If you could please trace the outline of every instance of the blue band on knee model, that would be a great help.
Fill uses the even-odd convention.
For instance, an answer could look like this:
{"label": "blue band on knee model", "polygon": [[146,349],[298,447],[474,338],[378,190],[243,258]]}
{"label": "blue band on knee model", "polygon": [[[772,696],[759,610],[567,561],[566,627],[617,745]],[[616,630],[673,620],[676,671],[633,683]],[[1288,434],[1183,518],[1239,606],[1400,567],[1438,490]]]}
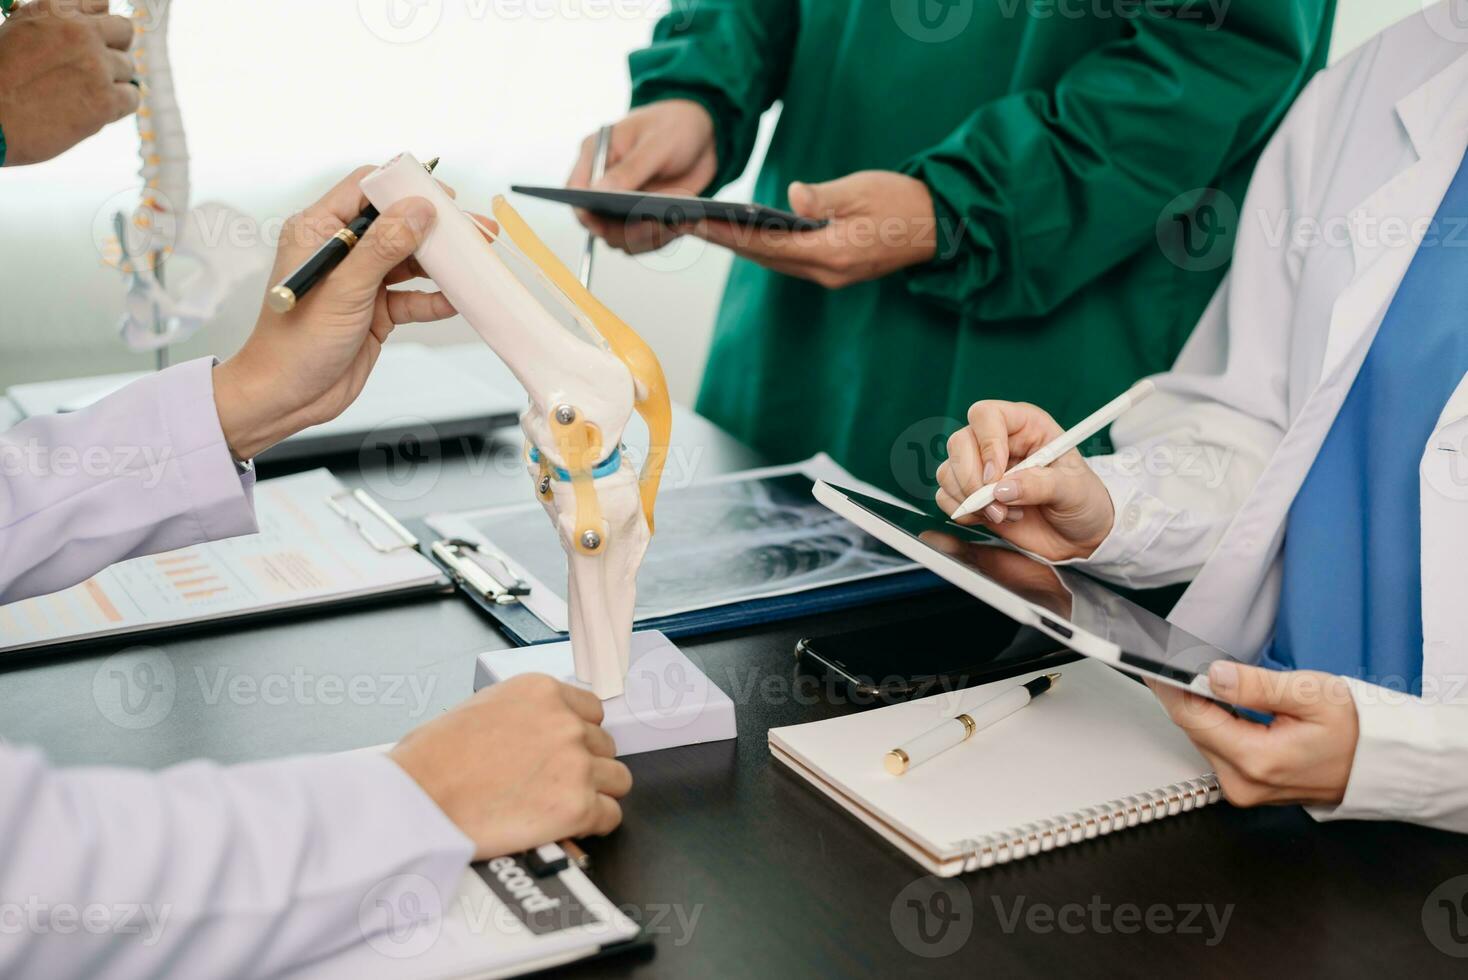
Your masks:
{"label": "blue band on knee model", "polygon": [[[599,479],[616,473],[620,467],[621,457],[621,451],[620,447],[594,468],[591,475],[593,479]],[[571,477],[570,472],[558,467],[552,467],[555,479],[564,482],[570,481]],[[537,447],[532,446],[530,450],[530,460],[534,463],[539,463],[543,457]]]}

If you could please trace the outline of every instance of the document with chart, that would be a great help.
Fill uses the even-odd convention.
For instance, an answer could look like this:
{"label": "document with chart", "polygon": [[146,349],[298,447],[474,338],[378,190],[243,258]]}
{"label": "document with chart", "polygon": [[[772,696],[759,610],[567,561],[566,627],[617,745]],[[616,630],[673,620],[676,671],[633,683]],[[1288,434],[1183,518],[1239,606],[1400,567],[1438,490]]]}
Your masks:
{"label": "document with chart", "polygon": [[363,491],[349,491],[325,469],[258,483],[254,493],[259,533],[122,562],[67,590],[0,606],[0,654],[132,633],[243,617],[383,595],[441,589],[448,585],[439,569],[417,551],[414,537]]}

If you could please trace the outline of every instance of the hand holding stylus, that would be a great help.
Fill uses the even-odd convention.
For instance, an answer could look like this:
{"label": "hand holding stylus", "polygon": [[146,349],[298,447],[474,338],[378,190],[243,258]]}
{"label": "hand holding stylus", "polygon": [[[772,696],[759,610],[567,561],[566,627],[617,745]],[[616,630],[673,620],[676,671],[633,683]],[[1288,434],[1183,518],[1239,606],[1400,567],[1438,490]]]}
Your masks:
{"label": "hand holding stylus", "polygon": [[[1076,449],[1040,454],[1067,435],[1050,415],[1033,405],[985,400],[970,408],[969,425],[953,434],[948,443],[949,458],[938,468],[937,506],[951,516],[974,494],[989,487],[994,500],[978,512],[957,520],[961,524],[986,523],[995,533],[1026,550],[1052,561],[1089,557],[1111,531],[1115,519],[1110,494]],[[1049,460],[1045,465],[1014,466],[1032,456]]]}
{"label": "hand holding stylus", "polygon": [[[1005,473],[1006,478],[1025,470],[1049,465],[1073,450],[1108,426],[1123,414],[1155,391],[1155,383],[1143,380],[1077,425],[1029,455]],[[994,502],[997,484],[991,483],[970,495],[951,516],[957,520],[988,507]]]}

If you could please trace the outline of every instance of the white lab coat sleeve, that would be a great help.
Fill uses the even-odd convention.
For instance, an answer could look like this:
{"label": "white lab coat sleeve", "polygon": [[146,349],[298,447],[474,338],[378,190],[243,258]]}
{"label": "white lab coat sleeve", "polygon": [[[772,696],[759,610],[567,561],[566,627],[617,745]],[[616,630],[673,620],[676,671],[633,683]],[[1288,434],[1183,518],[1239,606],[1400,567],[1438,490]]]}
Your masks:
{"label": "white lab coat sleeve", "polygon": [[1455,832],[1468,832],[1468,719],[1468,703],[1417,698],[1348,677],[1359,724],[1359,738],[1343,802],[1333,807],[1310,807],[1306,809],[1316,820],[1368,819],[1401,820]]}
{"label": "white lab coat sleeve", "polygon": [[373,938],[372,918],[358,908],[409,897],[430,909],[423,889],[437,889],[446,908],[472,855],[472,844],[390,757],[370,753],[300,758],[230,767],[195,761],[157,773],[115,768],[53,769],[35,749],[0,747],[0,976],[49,978],[268,977]]}
{"label": "white lab coat sleeve", "polygon": [[186,362],[133,383],[79,412],[31,418],[0,434],[0,604],[71,587],[117,561],[257,531],[252,502],[253,472],[239,473],[222,433],[214,402],[212,358]]}
{"label": "white lab coat sleeve", "polygon": [[1111,532],[1091,557],[1075,563],[1101,578],[1132,587],[1155,587],[1191,580],[1213,552],[1288,429],[1287,374],[1301,247],[1290,231],[1292,221],[1308,210],[1318,126],[1318,87],[1312,84],[1295,104],[1260,159],[1242,208],[1231,268],[1171,371],[1155,378],[1159,391],[1120,419],[1111,429],[1115,453],[1088,460],[1111,494],[1116,518]]}

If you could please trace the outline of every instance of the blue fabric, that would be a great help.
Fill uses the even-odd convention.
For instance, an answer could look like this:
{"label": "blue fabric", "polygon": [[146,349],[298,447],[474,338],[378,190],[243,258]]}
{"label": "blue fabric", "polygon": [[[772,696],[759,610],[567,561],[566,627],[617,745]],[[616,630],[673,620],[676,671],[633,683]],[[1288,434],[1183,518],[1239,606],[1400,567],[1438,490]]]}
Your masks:
{"label": "blue fabric", "polygon": [[1466,158],[1439,207],[1435,225],[1412,261],[1348,395],[1290,511],[1284,547],[1283,588],[1273,647],[1265,661],[1275,667],[1324,670],[1420,695],[1422,673],[1420,459],[1441,412],[1468,369],[1468,242],[1461,233],[1468,216],[1468,162]]}

